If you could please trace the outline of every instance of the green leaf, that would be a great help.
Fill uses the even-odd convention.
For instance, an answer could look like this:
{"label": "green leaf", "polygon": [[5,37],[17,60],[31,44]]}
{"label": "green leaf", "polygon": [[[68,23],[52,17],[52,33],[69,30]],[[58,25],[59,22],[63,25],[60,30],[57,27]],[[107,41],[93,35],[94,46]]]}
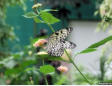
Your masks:
{"label": "green leaf", "polygon": [[29,12],[23,15],[25,18],[33,18],[39,15],[35,14],[37,13],[31,12]]}
{"label": "green leaf", "polygon": [[55,70],[53,66],[49,65],[45,65],[40,67],[40,72],[46,75],[47,74],[49,74],[55,72]]}
{"label": "green leaf", "polygon": [[79,54],[88,53],[96,51],[96,49],[92,48],[88,48],[84,50],[79,53]]}
{"label": "green leaf", "polygon": [[61,61],[70,62],[63,59],[60,57],[51,56],[47,54],[43,54],[39,55],[37,53],[37,58],[40,59],[46,59],[52,61]]}
{"label": "green leaf", "polygon": [[60,20],[55,17],[50,13],[46,12],[42,12],[41,14],[40,12],[40,16],[45,23],[49,24],[53,24],[59,22]]}
{"label": "green leaf", "polygon": [[112,36],[110,36],[100,41],[89,46],[89,47],[82,51],[77,54],[88,53],[96,51],[95,47],[96,48],[102,45],[111,40],[112,40]]}
{"label": "green leaf", "polygon": [[112,36],[110,36],[106,38],[96,43],[95,43],[88,47],[89,48],[96,48],[102,45],[111,40],[112,40]]}
{"label": "green leaf", "polygon": [[21,69],[22,68],[14,68],[12,69],[8,69],[5,71],[5,75],[8,76],[17,75],[22,72]]}
{"label": "green leaf", "polygon": [[23,68],[24,70],[24,68],[29,66],[32,65],[36,64],[36,60],[26,60],[28,61],[24,61],[20,64],[21,68]]}
{"label": "green leaf", "polygon": [[41,10],[40,13],[45,12],[53,11],[57,11],[59,10],[49,9],[43,9],[45,10]]}
{"label": "green leaf", "polygon": [[37,17],[35,17],[33,18],[36,23],[44,23]]}

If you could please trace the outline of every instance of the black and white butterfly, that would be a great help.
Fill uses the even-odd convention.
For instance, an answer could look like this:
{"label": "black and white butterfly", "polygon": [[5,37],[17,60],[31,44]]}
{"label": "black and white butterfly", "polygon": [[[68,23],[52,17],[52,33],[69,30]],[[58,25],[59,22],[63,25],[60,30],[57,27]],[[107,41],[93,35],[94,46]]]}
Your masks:
{"label": "black and white butterfly", "polygon": [[54,33],[48,38],[48,42],[46,46],[46,49],[49,55],[54,56],[62,56],[64,52],[64,49],[72,49],[76,47],[76,44],[72,43],[73,42],[67,41],[65,40],[70,33],[72,32],[73,28],[72,27],[68,27],[63,29],[62,29]]}

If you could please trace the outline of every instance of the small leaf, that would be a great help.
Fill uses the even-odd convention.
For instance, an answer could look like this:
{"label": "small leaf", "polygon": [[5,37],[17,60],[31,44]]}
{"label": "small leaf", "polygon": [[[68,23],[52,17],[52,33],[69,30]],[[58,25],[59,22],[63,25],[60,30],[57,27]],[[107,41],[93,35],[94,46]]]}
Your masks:
{"label": "small leaf", "polygon": [[57,11],[59,10],[49,9],[43,9],[45,10],[41,10],[40,13],[45,12],[53,11]]}
{"label": "small leaf", "polygon": [[41,17],[44,22],[45,20],[45,23],[52,24],[59,22],[60,20],[55,17],[50,13],[46,12],[42,12],[41,14],[40,12],[40,17]]}
{"label": "small leaf", "polygon": [[33,18],[36,23],[44,23],[37,17],[35,17]]}
{"label": "small leaf", "polygon": [[92,48],[88,48],[84,50],[79,53],[79,54],[88,53],[96,51],[96,49]]}
{"label": "small leaf", "polygon": [[49,74],[55,72],[55,70],[53,66],[49,65],[45,65],[40,67],[40,72],[46,75],[47,74]]}
{"label": "small leaf", "polygon": [[35,14],[37,13],[31,12],[29,12],[23,15],[25,18],[33,18],[39,15]]}
{"label": "small leaf", "polygon": [[111,40],[112,40],[112,36],[110,36],[106,38],[96,43],[95,43],[88,47],[89,48],[96,48],[102,45]]}
{"label": "small leaf", "polygon": [[87,53],[96,51],[96,49],[94,49],[102,45],[111,40],[112,40],[112,36],[110,36],[98,42],[93,44],[84,50],[77,54]]}

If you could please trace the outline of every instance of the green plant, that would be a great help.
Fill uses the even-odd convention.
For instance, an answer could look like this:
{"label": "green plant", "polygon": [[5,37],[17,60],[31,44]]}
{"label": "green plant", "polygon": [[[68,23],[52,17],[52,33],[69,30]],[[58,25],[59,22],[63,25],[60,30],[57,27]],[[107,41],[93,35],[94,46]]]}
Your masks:
{"label": "green plant", "polygon": [[[101,18],[101,22],[98,24],[97,31],[103,30],[104,32],[110,25],[111,27],[112,21],[112,12],[111,8],[112,2],[111,0],[104,0],[100,1],[100,3],[99,8],[96,13],[99,13]],[[110,32],[111,34],[111,29]],[[98,0],[98,1],[99,1],[100,0]]]}
{"label": "green plant", "polygon": [[[47,24],[52,31],[52,32],[56,32],[55,31],[52,26],[52,24],[59,22],[59,19],[55,18],[51,13],[48,12],[50,11],[54,11],[56,10],[48,9],[40,9],[40,7],[35,7],[34,11],[35,10],[34,12],[30,12],[24,15],[24,17],[29,18],[33,18],[36,23],[42,23]],[[105,39],[98,42],[94,44],[93,44],[87,48],[82,51],[76,53],[74,56],[75,57],[80,54],[89,53],[95,51],[96,51],[97,48],[102,45],[111,40],[112,40],[112,36],[110,36],[106,38]],[[87,83],[90,84],[95,84],[95,83],[87,79],[87,77],[82,73],[74,62],[70,55],[68,54],[66,50],[65,51],[69,59],[69,61],[72,65],[73,63],[73,65],[79,72],[81,76],[82,74],[82,76]]]}
{"label": "green plant", "polygon": [[[103,81],[107,82],[110,81],[111,83],[111,80],[104,77],[106,74],[105,69],[104,71],[105,66],[104,64],[108,65],[107,66],[106,68],[109,68],[112,60],[111,58],[111,54],[109,55],[110,59],[108,60],[101,57],[101,76],[95,76],[89,73],[83,73],[84,69],[78,68],[74,61],[73,60],[72,56],[65,50],[66,53],[69,59],[70,60],[65,60],[60,57],[56,57],[50,56],[47,54],[37,54],[36,48],[33,47],[33,44],[38,40],[47,38],[49,36],[42,36],[44,37],[40,37],[31,39],[31,44],[27,46],[26,46],[19,52],[13,53],[0,61],[0,84],[9,84],[13,85],[15,84],[24,85],[22,84],[27,85],[46,84],[60,85],[65,84],[71,84],[71,80],[70,82],[65,75],[57,73],[56,70],[56,68],[49,63],[52,61],[64,61],[70,63],[75,67],[77,71],[74,71],[77,78],[74,80],[73,84],[99,84],[98,82],[102,80]],[[33,11],[25,14],[24,17],[28,18],[32,18],[36,23],[40,23],[47,24],[53,33],[55,31],[52,26],[52,24],[54,24],[60,21],[60,20],[53,16],[50,12],[51,11],[56,11],[58,10],[46,9],[40,7],[42,6],[40,3],[33,6]],[[107,43],[108,41],[109,43],[112,39],[112,36],[110,36],[98,42],[91,45],[87,48],[81,51],[74,53],[73,57],[77,57],[76,56],[81,54],[85,54],[96,51],[98,47]],[[45,51],[42,47],[38,47],[40,51]]]}
{"label": "green plant", "polygon": [[3,57],[5,57],[10,54],[9,49],[9,43],[7,43],[11,40],[13,40],[17,37],[16,36],[14,33],[14,28],[13,27],[9,25],[5,22],[7,9],[9,6],[13,6],[17,5],[22,6],[22,7],[25,11],[26,7],[25,4],[25,0],[0,0],[0,59]]}

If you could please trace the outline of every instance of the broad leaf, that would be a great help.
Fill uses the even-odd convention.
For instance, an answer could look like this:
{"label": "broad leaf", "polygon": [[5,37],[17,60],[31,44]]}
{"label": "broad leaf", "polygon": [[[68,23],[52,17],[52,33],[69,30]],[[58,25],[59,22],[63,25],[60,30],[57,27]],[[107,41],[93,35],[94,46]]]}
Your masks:
{"label": "broad leaf", "polygon": [[35,14],[37,13],[31,12],[29,12],[23,15],[25,18],[33,18],[39,15]]}
{"label": "broad leaf", "polygon": [[36,23],[44,23],[37,17],[35,17],[33,18]]}
{"label": "broad leaf", "polygon": [[40,16],[45,23],[52,24],[59,22],[60,20],[55,17],[50,13],[46,12],[42,12],[40,15]]}
{"label": "broad leaf", "polygon": [[49,65],[45,65],[40,67],[40,72],[46,75],[47,74],[49,74],[55,72],[55,70],[53,66]]}

